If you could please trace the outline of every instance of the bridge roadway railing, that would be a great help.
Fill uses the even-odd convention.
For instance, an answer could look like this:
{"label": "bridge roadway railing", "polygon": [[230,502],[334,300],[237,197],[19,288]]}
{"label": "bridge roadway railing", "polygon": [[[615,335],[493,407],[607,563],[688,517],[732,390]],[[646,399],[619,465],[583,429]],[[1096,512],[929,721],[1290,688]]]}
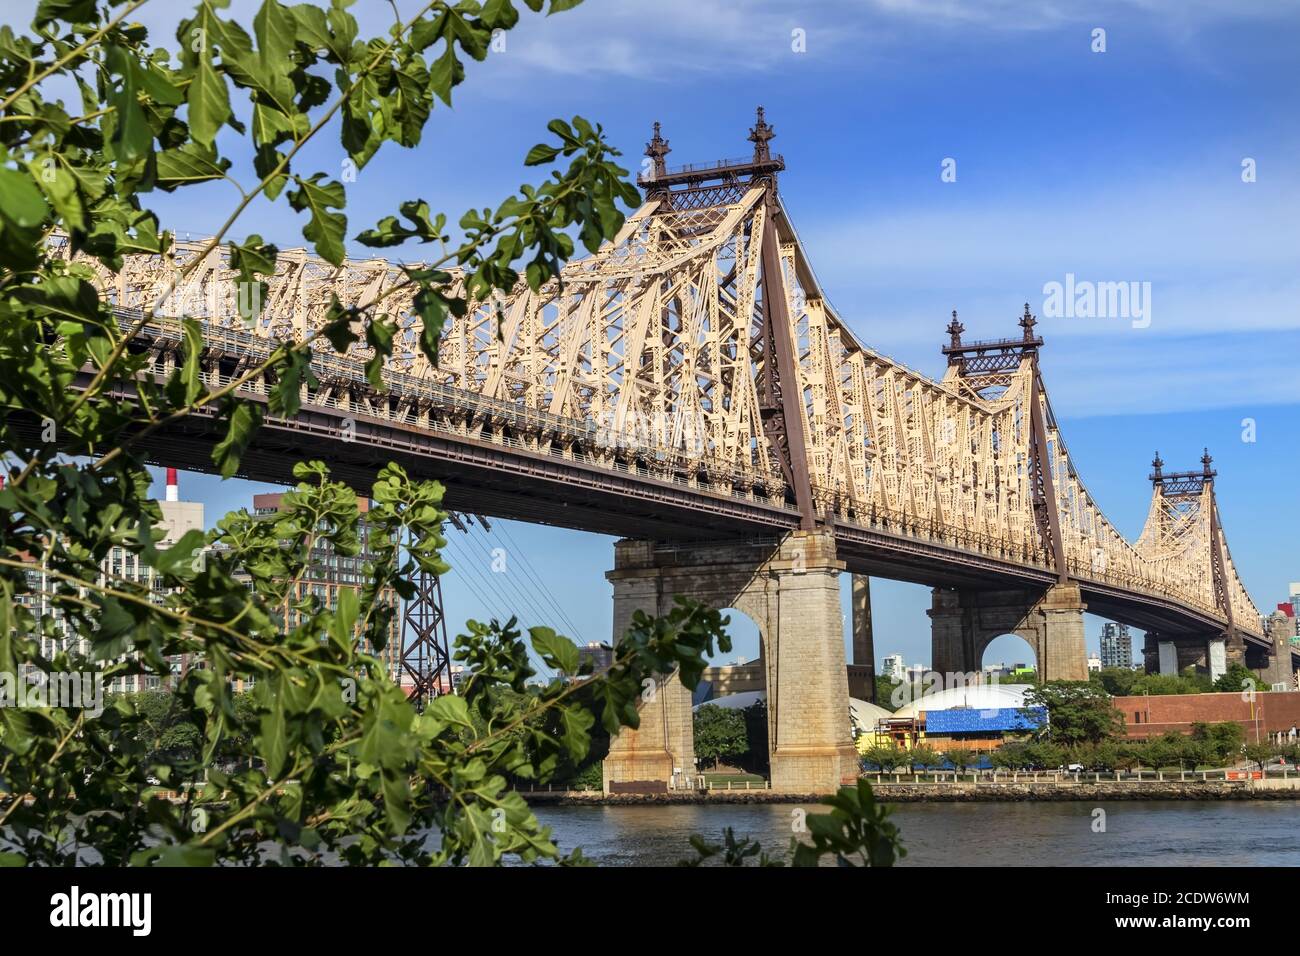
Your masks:
{"label": "bridge roadway railing", "polygon": [[[591,420],[560,416],[451,385],[434,382],[391,369],[384,369],[382,375],[394,396],[413,399],[422,407],[487,418],[510,426],[520,433],[562,437],[576,446],[569,456],[552,444],[546,451],[504,434],[492,435],[491,442],[567,460],[578,460],[635,476],[651,477],[690,487],[698,487],[698,483],[680,475],[651,475],[640,472],[635,461],[653,459],[664,465],[674,457],[661,448],[626,439],[625,434]],[[795,507],[786,503],[784,486],[755,470],[721,469],[701,462],[712,491],[793,511]],[[265,361],[273,351],[262,337],[204,322],[202,328],[206,347],[229,355]],[[331,384],[342,382],[369,389],[363,362],[314,353],[310,367],[319,380]],[[384,403],[361,411],[377,416],[464,437],[463,433],[431,417],[423,421],[415,408],[392,409]],[[179,326],[150,321],[139,331],[142,337],[180,341]],[[242,376],[203,371],[204,382],[214,388],[225,387]],[[312,405],[342,409],[337,397],[304,394],[304,400]],[[239,391],[262,396],[268,392],[264,380],[256,378],[239,386]],[[602,449],[612,455],[625,455],[627,461],[581,452],[582,447]],[[714,485],[721,482],[742,486],[750,491],[725,490]],[[122,325],[130,324],[129,310],[120,310]],[[752,492],[755,487],[771,489],[767,495]]]}
{"label": "bridge roadway railing", "polygon": [[[304,403],[383,418],[461,438],[476,437],[430,414],[421,417],[420,407],[471,417],[484,417],[509,426],[516,432],[540,436],[532,444],[498,430],[482,440],[528,453],[587,464],[635,477],[664,481],[708,494],[718,494],[797,514],[797,507],[787,499],[785,486],[756,471],[719,469],[693,458],[682,463],[704,471],[708,481],[670,471],[645,469],[640,461],[653,460],[662,467],[684,458],[659,447],[626,440],[623,435],[592,420],[557,415],[387,368],[381,374],[399,401],[395,409],[387,401],[362,409],[345,407],[336,396],[303,393]],[[847,500],[827,488],[813,488],[818,510],[827,523],[876,532],[1052,572],[1046,549],[1021,537],[999,536],[869,503]],[[1172,593],[1147,576],[1070,561],[1069,574],[1075,580],[1104,584],[1161,601],[1174,600],[1215,618],[1222,616],[1215,606],[1197,594]],[[274,350],[269,340],[242,330],[200,322],[206,348],[228,355],[264,362]],[[314,352],[311,367],[317,378],[326,383],[345,383],[369,389],[362,361]],[[142,339],[181,341],[180,325],[163,319],[147,321],[138,333]],[[223,388],[242,376],[204,370],[201,376],[210,388]],[[259,377],[239,385],[238,392],[266,396],[268,383]],[[117,310],[121,326],[128,327],[141,316],[137,310]],[[568,440],[568,450],[540,437],[548,433]],[[402,398],[415,399],[415,405],[401,402]]]}
{"label": "bridge roadway railing", "polygon": [[[540,447],[541,442],[529,443],[506,434],[495,434],[486,440],[494,444],[534,454],[540,454],[566,461],[577,461],[636,477],[658,480],[717,494],[725,494],[736,499],[762,503],[797,515],[797,508],[775,495],[770,497],[753,492],[722,488],[711,484],[706,486],[681,475],[659,475],[645,470],[636,463],[644,450],[639,446],[619,444],[607,446],[611,452],[627,450],[632,454],[628,459],[598,456],[575,448],[566,454],[565,449],[553,444],[546,448]],[[309,396],[305,403],[318,407],[334,408],[346,413],[367,414],[460,438],[474,438],[449,423],[430,417],[423,421],[413,408],[398,411],[381,406],[364,409],[348,408],[336,397]],[[209,372],[200,373],[204,383],[214,389],[229,385],[240,376]],[[477,414],[489,411],[478,402],[458,402],[440,406],[447,410],[466,411]],[[249,382],[239,385],[237,391],[254,395],[266,395],[266,390],[262,382]],[[538,420],[526,414],[510,415],[511,424],[523,430]],[[580,434],[559,431],[575,441],[592,433],[585,431]],[[644,449],[645,456],[655,453],[653,449]],[[737,483],[749,483],[744,478],[736,478]],[[759,478],[753,477],[752,482],[759,485]],[[429,391],[440,390],[439,385]]]}

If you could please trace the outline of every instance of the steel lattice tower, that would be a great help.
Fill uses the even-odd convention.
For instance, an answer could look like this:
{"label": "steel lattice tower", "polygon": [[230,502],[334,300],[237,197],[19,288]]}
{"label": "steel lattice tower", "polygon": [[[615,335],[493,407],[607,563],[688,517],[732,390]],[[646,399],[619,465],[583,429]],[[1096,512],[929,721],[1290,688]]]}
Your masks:
{"label": "steel lattice tower", "polygon": [[453,692],[448,645],[440,581],[437,575],[421,571],[416,579],[416,594],[406,605],[403,616],[402,637],[402,669],[412,678],[412,687],[407,697],[421,709],[428,700],[441,694]]}

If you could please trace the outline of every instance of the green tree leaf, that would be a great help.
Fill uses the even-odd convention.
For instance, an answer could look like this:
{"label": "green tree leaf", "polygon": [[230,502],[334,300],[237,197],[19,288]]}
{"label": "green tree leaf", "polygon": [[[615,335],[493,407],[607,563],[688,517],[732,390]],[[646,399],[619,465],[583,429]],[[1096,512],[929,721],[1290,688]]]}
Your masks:
{"label": "green tree leaf", "polygon": [[40,225],[48,213],[48,207],[40,191],[30,177],[22,172],[0,167],[0,215],[5,222],[21,229],[30,229]]}
{"label": "green tree leaf", "polygon": [[225,78],[215,70],[207,56],[202,54],[187,91],[188,115],[191,132],[196,142],[204,146],[212,146],[219,131],[231,115],[229,95]]}
{"label": "green tree leaf", "polygon": [[567,674],[577,674],[579,657],[576,645],[570,640],[546,627],[533,627],[528,631],[534,648],[547,666]]}
{"label": "green tree leaf", "polygon": [[211,457],[223,478],[229,478],[237,473],[244,453],[261,425],[263,415],[260,407],[246,402],[227,402],[222,412],[227,422],[225,436],[214,446]]}
{"label": "green tree leaf", "polygon": [[324,180],[324,173],[318,173],[307,179],[294,175],[293,180],[300,187],[287,193],[291,206],[297,211],[309,211],[310,221],[302,230],[304,237],[313,242],[318,255],[335,265],[341,265],[345,256],[343,241],[346,230],[346,216],[333,210],[344,208],[346,201],[345,189],[341,183]]}

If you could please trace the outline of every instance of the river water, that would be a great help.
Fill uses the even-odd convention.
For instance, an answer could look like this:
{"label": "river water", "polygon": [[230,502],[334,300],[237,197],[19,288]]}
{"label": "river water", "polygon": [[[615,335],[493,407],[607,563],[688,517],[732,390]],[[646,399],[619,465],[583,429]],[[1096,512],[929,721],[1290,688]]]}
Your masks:
{"label": "river water", "polygon": [[[1136,802],[946,803],[896,805],[893,816],[907,854],[899,866],[1037,865],[1106,866],[1238,866],[1261,865],[1300,866],[1300,801],[1244,802]],[[717,844],[725,827],[758,840],[769,853],[780,856],[789,845],[798,806],[790,804],[535,807],[537,818],[551,828],[562,853],[581,846],[585,856],[602,866],[670,865],[693,855],[687,841],[695,833]],[[819,812],[814,804],[806,807],[808,813]]]}

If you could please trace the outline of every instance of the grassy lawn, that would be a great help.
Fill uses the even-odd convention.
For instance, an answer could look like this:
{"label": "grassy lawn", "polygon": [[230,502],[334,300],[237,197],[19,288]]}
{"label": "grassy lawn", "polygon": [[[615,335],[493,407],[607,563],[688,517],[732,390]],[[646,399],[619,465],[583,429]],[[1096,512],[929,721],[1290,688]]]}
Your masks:
{"label": "grassy lawn", "polygon": [[751,787],[766,783],[765,778],[758,775],[739,772],[713,772],[705,771],[700,774],[710,785],[725,788],[729,781],[733,787],[743,788],[747,781]]}

